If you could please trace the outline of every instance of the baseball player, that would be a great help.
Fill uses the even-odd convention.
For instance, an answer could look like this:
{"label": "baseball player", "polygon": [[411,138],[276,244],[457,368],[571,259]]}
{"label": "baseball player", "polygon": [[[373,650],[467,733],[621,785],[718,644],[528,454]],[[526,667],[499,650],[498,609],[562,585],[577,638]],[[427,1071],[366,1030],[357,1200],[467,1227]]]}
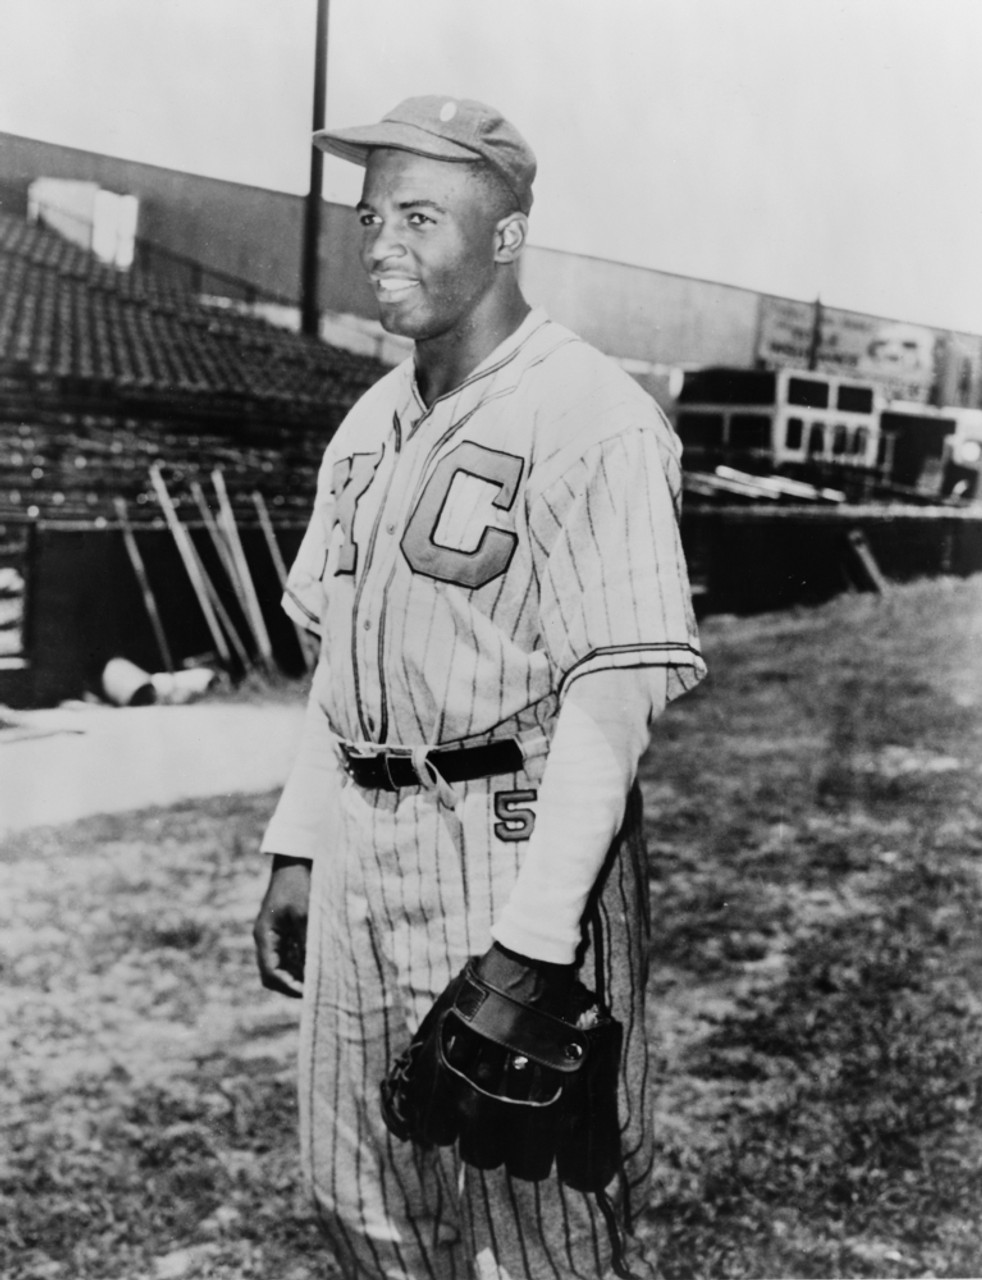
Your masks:
{"label": "baseball player", "polygon": [[[361,254],[386,330],[415,339],[414,356],[390,372],[357,403],[326,449],[312,518],[289,578],[283,606],[321,645],[298,756],[263,841],[273,866],[254,932],[265,986],[301,998],[300,1117],[303,1164],[329,1247],[344,1276],[369,1280],[561,1280],[654,1274],[634,1232],[653,1159],[644,1009],[649,899],[635,774],[655,715],[704,675],[678,531],[679,445],[653,401],[611,361],[525,302],[517,280],[537,165],[527,142],[497,111],[472,100],[428,96],[406,100],[375,125],[319,132],[316,144],[364,167]],[[452,1004],[454,978],[471,958],[473,980],[525,1017],[565,1017],[574,983],[597,994],[623,1029],[617,1076],[618,1169],[596,1195],[557,1175],[536,1176],[449,1145],[399,1140],[381,1112],[379,1087],[431,1011]],[[505,1058],[515,1078],[529,1080],[527,1056]]]}

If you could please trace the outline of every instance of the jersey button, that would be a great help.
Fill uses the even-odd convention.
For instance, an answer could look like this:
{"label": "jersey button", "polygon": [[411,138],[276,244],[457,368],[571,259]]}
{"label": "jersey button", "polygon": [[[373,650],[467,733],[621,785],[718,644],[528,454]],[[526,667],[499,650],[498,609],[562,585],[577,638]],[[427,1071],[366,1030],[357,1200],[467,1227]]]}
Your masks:
{"label": "jersey button", "polygon": [[365,619],[362,624],[365,631],[370,631],[372,624],[369,619]]}
{"label": "jersey button", "polygon": [[386,527],[386,532],[390,535],[394,535],[398,526],[394,523],[389,523]]}

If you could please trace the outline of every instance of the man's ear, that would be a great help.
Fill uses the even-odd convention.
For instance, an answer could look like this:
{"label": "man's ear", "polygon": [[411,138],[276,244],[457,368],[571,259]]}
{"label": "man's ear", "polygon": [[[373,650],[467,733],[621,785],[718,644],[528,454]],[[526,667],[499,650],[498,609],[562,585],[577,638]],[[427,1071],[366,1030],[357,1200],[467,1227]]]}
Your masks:
{"label": "man's ear", "polygon": [[528,219],[522,212],[514,212],[501,219],[496,225],[495,234],[495,261],[499,263],[513,263],[518,259],[526,243],[528,231]]}

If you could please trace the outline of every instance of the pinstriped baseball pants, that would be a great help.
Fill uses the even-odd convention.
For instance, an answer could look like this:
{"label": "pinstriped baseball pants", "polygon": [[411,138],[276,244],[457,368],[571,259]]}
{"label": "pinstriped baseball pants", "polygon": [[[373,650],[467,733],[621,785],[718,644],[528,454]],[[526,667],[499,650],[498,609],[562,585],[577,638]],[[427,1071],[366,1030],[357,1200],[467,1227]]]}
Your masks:
{"label": "pinstriped baseball pants", "polygon": [[[611,1252],[608,1229],[594,1197],[561,1186],[552,1178],[533,1184],[460,1164],[454,1148],[424,1151],[391,1137],[381,1119],[378,1084],[440,992],[470,956],[490,946],[490,926],[513,884],[525,845],[495,837],[494,792],[535,786],[536,779],[520,774],[461,785],[462,802],[452,811],[427,792],[365,793],[351,783],[343,788],[335,847],[314,865],[300,1047],[300,1117],[303,1166],[329,1247],[347,1280],[601,1280],[609,1274]],[[648,897],[639,794],[635,793],[592,905],[593,939],[586,949],[581,976],[590,988],[602,987],[625,1032],[620,1099],[625,1172],[609,1189],[622,1229],[645,1207],[652,1160],[651,1091],[643,1020],[648,930]],[[650,1280],[655,1271],[632,1240],[627,1252],[632,1274]]]}

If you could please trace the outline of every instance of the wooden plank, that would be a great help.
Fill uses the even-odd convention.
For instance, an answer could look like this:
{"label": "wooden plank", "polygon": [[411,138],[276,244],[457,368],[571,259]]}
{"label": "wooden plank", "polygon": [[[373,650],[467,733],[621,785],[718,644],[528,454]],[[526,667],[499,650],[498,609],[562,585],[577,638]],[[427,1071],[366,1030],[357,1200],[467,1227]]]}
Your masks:
{"label": "wooden plank", "polygon": [[271,673],[275,668],[275,662],[271,643],[259,600],[241,541],[221,469],[217,468],[212,472],[212,481],[219,501],[220,524],[230,549],[241,584],[244,599],[247,603],[250,622],[257,640],[261,664]]}
{"label": "wooden plank", "polygon": [[114,502],[117,518],[121,529],[126,550],[139,585],[145,606],[157,643],[166,673],[173,673],[174,665],[155,597],[148,576],[143,558],[136,541],[135,534],[128,515],[127,504],[121,496],[115,496]]}
{"label": "wooden plank", "polygon": [[252,665],[252,659],[221,599],[219,592],[208,575],[197,549],[189,538],[192,553],[196,560],[212,607],[222,626],[234,651],[242,666],[244,672],[248,672]]}
{"label": "wooden plank", "polygon": [[227,543],[220,530],[216,519],[209,506],[200,482],[192,480],[189,485],[189,489],[220,561],[225,569],[233,587],[238,593],[238,585],[235,567]]}
{"label": "wooden plank", "polygon": [[[193,480],[189,487],[201,515],[203,523],[210,537],[220,562],[223,566],[238,603],[249,632],[249,636],[258,649],[258,641],[252,629],[249,608],[234,559],[227,541],[207,503],[203,489],[199,482]],[[252,665],[250,659],[246,665]]]}
{"label": "wooden plank", "polygon": [[881,594],[889,591],[889,583],[882,573],[863,530],[854,528],[847,533],[847,545],[850,550],[853,566],[859,570],[859,575],[865,584],[873,590]]}
{"label": "wooden plank", "polygon": [[[251,496],[258,515],[260,524],[279,580],[281,591],[285,591],[287,582],[287,570],[269,513],[264,499],[261,493],[254,491]],[[312,662],[316,661],[316,655],[310,652],[310,646],[313,636],[291,618],[301,653],[305,671],[310,671]]]}
{"label": "wooden plank", "polygon": [[227,665],[231,665],[232,654],[212,604],[213,588],[211,594],[206,584],[207,576],[199,560],[188,531],[180,521],[166,486],[158,463],[153,463],[150,468],[150,478],[182,561],[191,583],[217,652]]}

